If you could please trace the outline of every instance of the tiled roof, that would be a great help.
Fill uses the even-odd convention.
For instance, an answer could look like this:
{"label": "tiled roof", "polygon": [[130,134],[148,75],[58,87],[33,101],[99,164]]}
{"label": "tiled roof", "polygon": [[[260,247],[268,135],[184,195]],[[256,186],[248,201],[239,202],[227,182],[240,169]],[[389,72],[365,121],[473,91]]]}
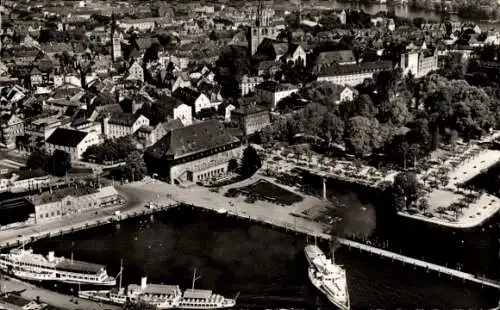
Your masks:
{"label": "tiled roof", "polygon": [[317,75],[320,76],[337,76],[353,74],[361,73],[366,72],[374,72],[386,70],[390,70],[394,68],[392,61],[378,61],[374,62],[368,62],[359,64],[339,66],[333,66],[325,67],[320,70]]}
{"label": "tiled roof", "polygon": [[272,45],[276,55],[285,55],[288,51],[289,47],[287,43],[276,43],[272,44]]}
{"label": "tiled roof", "polygon": [[62,146],[75,147],[86,137],[88,133],[82,131],[74,130],[63,128],[57,128],[47,140],[46,142],[50,144],[58,145]]}
{"label": "tiled roof", "polygon": [[270,108],[259,105],[253,104],[249,104],[241,107],[232,111],[231,113],[234,113],[246,115],[257,113],[264,111],[269,111],[269,109]]}
{"label": "tiled roof", "polygon": [[275,81],[272,81],[268,80],[270,81],[265,81],[256,86],[256,88],[268,91],[275,92],[289,90],[294,89],[298,89],[298,87],[292,84],[286,83],[281,83],[281,84]]}
{"label": "tiled roof", "polygon": [[164,95],[156,103],[167,108],[170,110],[172,110],[185,103],[178,98],[170,96]]}
{"label": "tiled roof", "polygon": [[185,87],[181,87],[183,88],[177,88],[172,95],[173,97],[177,98],[188,105],[193,106],[195,102],[201,94],[201,93],[192,89]]}
{"label": "tiled roof", "polygon": [[136,114],[119,112],[120,113],[115,113],[110,117],[109,122],[110,124],[114,124],[119,125],[131,127],[135,121],[141,116],[140,114]]}
{"label": "tiled roof", "polygon": [[184,127],[184,126],[181,120],[179,119],[172,119],[174,120],[169,120],[161,124],[165,129],[167,132],[172,130],[177,129]]}
{"label": "tiled roof", "polygon": [[237,138],[228,133],[225,129],[224,125],[216,120],[209,120],[207,121],[180,128],[170,131],[166,136],[161,139],[152,147],[152,151],[158,155],[171,156],[175,159],[189,155],[230,144],[231,143],[240,142]]}
{"label": "tiled roof", "polygon": [[319,54],[316,60],[316,64],[327,64],[338,63],[355,62],[356,60],[352,51],[350,50],[340,50],[342,51],[337,51],[323,52],[319,53]]}

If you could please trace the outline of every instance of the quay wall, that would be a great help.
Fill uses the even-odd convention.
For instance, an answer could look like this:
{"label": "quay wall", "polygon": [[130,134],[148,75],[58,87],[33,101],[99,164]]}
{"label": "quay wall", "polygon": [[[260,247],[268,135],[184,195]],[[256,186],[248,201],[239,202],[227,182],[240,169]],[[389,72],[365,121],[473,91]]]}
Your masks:
{"label": "quay wall", "polygon": [[144,208],[138,209],[123,211],[116,215],[107,215],[73,224],[54,229],[46,230],[24,235],[20,235],[12,239],[0,243],[0,250],[22,246],[23,242],[25,244],[39,240],[67,234],[102,226],[108,224],[122,221],[128,219],[152,214],[177,207],[181,204],[176,202],[175,203],[159,206],[152,208],[146,208],[146,204]]}

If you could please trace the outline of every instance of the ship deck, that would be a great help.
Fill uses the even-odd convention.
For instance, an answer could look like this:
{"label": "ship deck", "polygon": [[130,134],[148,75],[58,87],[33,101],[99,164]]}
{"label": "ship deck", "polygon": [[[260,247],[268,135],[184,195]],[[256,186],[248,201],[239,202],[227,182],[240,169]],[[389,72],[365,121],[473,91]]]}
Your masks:
{"label": "ship deck", "polygon": [[156,295],[174,295],[181,291],[180,290],[179,286],[173,285],[151,284],[147,284],[146,288],[145,289],[141,289],[140,285],[134,284],[130,284],[128,287],[129,291],[139,291],[145,294]]}
{"label": "ship deck", "polygon": [[186,289],[183,295],[184,298],[197,299],[209,299],[212,295],[212,291],[210,290],[190,289]]}
{"label": "ship deck", "polygon": [[56,269],[61,271],[76,272],[86,273],[91,274],[95,274],[99,272],[103,269],[105,268],[105,266],[97,264],[80,261],[74,260],[70,260],[64,259],[64,260],[60,262],[56,265]]}

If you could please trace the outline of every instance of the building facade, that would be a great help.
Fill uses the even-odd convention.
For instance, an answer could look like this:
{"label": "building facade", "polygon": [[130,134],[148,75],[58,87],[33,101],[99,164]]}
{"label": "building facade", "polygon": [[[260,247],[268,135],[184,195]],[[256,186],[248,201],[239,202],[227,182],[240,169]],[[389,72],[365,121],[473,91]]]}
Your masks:
{"label": "building facade", "polygon": [[338,85],[349,86],[355,86],[361,84],[366,79],[374,78],[374,74],[382,71],[391,70],[394,68],[392,61],[376,61],[378,62],[364,63],[357,65],[331,66],[332,67],[323,68],[317,75],[317,81],[328,81]]}
{"label": "building facade", "polygon": [[2,117],[2,122],[0,126],[0,142],[2,146],[8,149],[12,149],[16,147],[16,140],[18,136],[24,136],[25,132],[24,131],[24,122],[21,118],[16,115],[11,115],[7,117]]}
{"label": "building facade", "polygon": [[84,212],[121,204],[125,201],[118,193],[113,186],[109,186],[98,189],[65,188],[44,193],[38,196],[33,197],[32,201],[35,207],[35,219],[36,223],[48,222],[63,217],[70,217],[78,214]]}
{"label": "building facade", "polygon": [[69,129],[67,128],[57,128],[48,138],[45,143],[47,152],[51,154],[56,150],[60,150],[68,153],[73,161],[76,160],[80,160],[83,154],[89,146],[99,144],[101,141],[97,132],[87,132]]}
{"label": "building facade", "polygon": [[102,133],[108,138],[116,138],[131,135],[133,134],[143,126],[150,126],[149,119],[142,115],[139,115],[127,113],[117,113],[111,116],[103,118],[103,128]]}
{"label": "building facade", "polygon": [[281,84],[277,82],[273,81],[265,81],[255,87],[255,95],[258,102],[261,103],[267,104],[272,111],[274,111],[278,103],[283,99],[299,91],[298,87],[294,85],[286,83]]}
{"label": "building facade", "polygon": [[255,91],[255,87],[264,81],[263,77],[257,76],[250,76],[244,75],[241,79],[239,84],[241,85],[239,87],[241,91],[241,96],[243,97],[250,93],[252,93]]}
{"label": "building facade", "polygon": [[422,51],[413,51],[405,53],[401,56],[401,66],[404,75],[412,74],[415,78],[419,78],[424,76],[431,72],[436,70],[439,68],[438,63],[438,55],[436,51],[433,53],[428,53],[428,51],[420,50]]}
{"label": "building facade", "polygon": [[244,135],[248,136],[253,134],[261,130],[265,127],[271,124],[270,119],[270,115],[269,108],[256,105],[251,105],[233,110],[231,113],[231,120],[237,123],[242,131]]}
{"label": "building facade", "polygon": [[204,182],[216,179],[226,175],[228,171],[229,160],[240,157],[241,151],[241,144],[239,140],[227,132],[223,125],[216,120],[207,121],[176,129],[171,131],[150,149],[150,153],[154,159],[154,168],[158,169],[158,173],[167,177],[172,184],[183,184],[197,182]]}

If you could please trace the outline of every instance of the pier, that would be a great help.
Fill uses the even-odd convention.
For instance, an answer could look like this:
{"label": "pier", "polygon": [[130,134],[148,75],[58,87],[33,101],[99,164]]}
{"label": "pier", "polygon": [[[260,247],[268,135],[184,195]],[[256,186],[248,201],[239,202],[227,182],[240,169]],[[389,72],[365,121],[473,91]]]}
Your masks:
{"label": "pier", "polygon": [[[500,289],[500,282],[481,277],[468,273],[406,256],[365,244],[343,238],[336,238],[340,244],[349,248],[355,248],[361,251],[391,259],[393,261],[399,261],[405,264],[423,268],[427,271],[431,270],[440,274],[444,274],[454,278],[458,278],[463,280],[498,289]],[[237,213],[228,209],[226,215],[248,220],[259,224],[263,224],[271,227],[280,228],[288,232],[292,232],[315,237],[325,240],[331,240],[331,235],[320,231],[320,224],[309,221],[312,225],[304,225],[304,218],[297,222],[297,218],[292,222],[284,220],[274,220],[262,218],[255,218],[245,212]],[[215,208],[207,206],[193,206],[191,207],[202,209],[216,211]]]}
{"label": "pier", "polygon": [[373,254],[402,262],[404,264],[408,264],[437,272],[440,274],[444,274],[467,281],[474,282],[482,285],[483,286],[488,286],[494,288],[500,289],[500,282],[480,277],[464,272],[446,267],[409,257],[361,243],[350,240],[338,238],[339,243],[349,248],[354,248]]}

